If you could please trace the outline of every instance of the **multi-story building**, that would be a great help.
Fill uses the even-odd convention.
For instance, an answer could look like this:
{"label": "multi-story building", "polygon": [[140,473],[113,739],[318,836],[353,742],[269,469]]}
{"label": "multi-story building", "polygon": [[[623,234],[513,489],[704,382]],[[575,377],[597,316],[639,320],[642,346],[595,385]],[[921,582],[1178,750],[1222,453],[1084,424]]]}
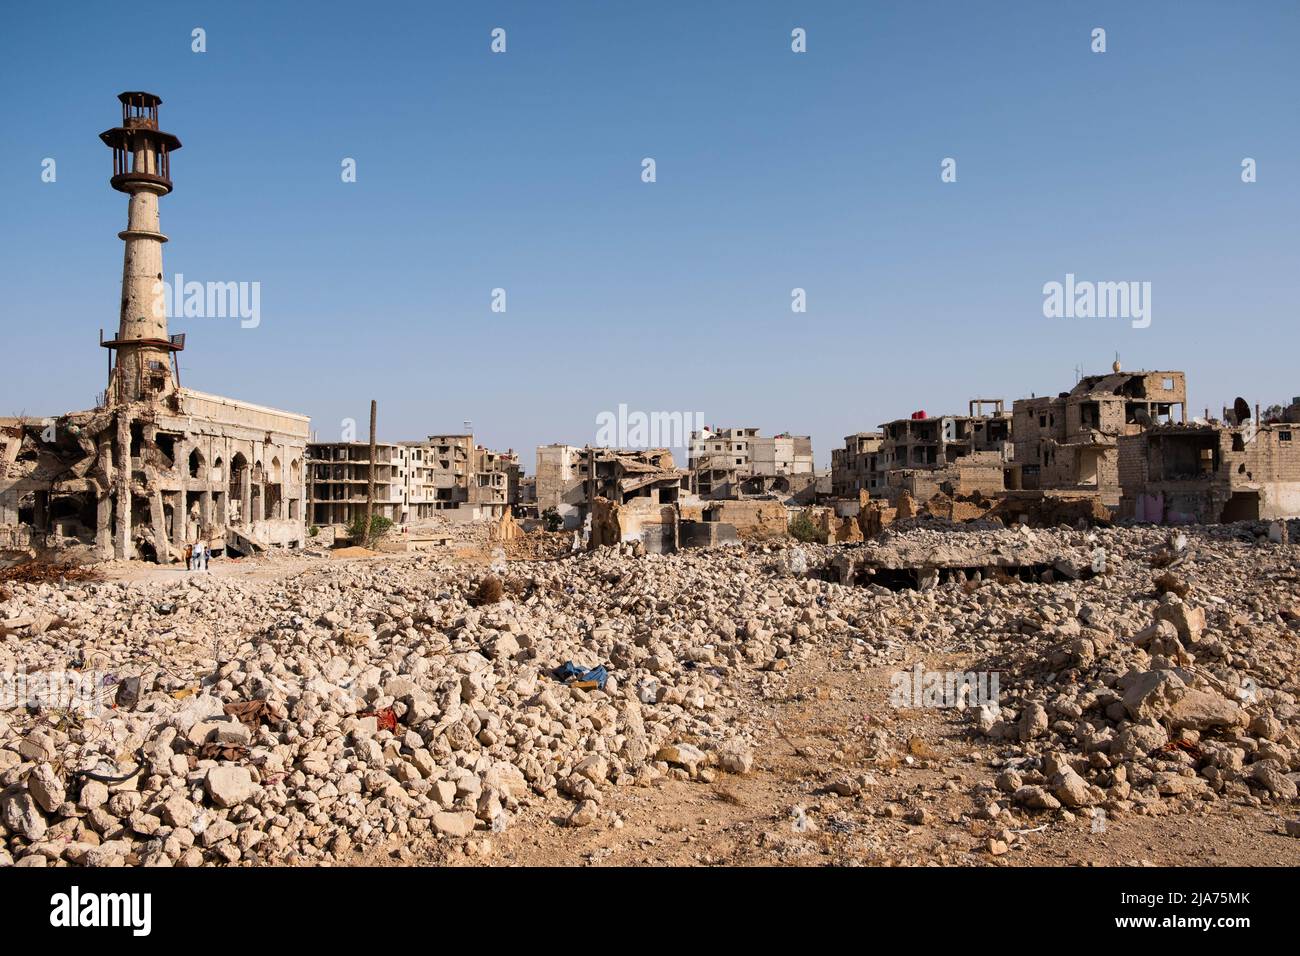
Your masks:
{"label": "multi-story building", "polygon": [[[496,452],[474,444],[473,435],[435,435],[426,440],[377,444],[377,459],[374,463],[376,489],[375,512],[399,524],[415,524],[442,516],[455,522],[500,519],[518,499],[519,467],[514,451]],[[364,511],[371,468],[368,442],[338,443],[313,443],[309,448],[312,523],[346,525]]]}
{"label": "multi-story building", "polygon": [[474,469],[469,490],[469,504],[474,513],[473,520],[498,519],[510,511],[519,498],[520,466],[512,448],[503,454],[477,445],[474,449]]}
{"label": "multi-story building", "polygon": [[372,470],[375,482],[374,513],[389,519],[395,524],[406,524],[410,518],[408,498],[411,477],[409,463],[412,449],[405,444],[377,443],[375,460],[371,461],[369,444],[365,442],[335,442],[331,443],[312,443],[307,446],[309,508],[308,519],[312,525],[350,525],[357,517],[365,514]]}
{"label": "multi-story building", "polygon": [[1121,490],[1118,467],[1118,439],[1138,434],[1155,425],[1186,421],[1186,375],[1178,371],[1122,372],[1117,362],[1111,374],[1082,377],[1072,390],[1053,397],[1033,397],[1013,402],[1014,457],[1021,487],[1027,490],[1096,490],[1103,504],[1113,508],[1120,504]]}
{"label": "multi-story building", "polygon": [[1249,520],[1270,520],[1300,516],[1300,427],[1285,421],[1255,426],[1253,420],[1234,425],[1212,422],[1155,424],[1137,433],[1118,436],[1118,478],[1122,491],[1119,514],[1142,521],[1160,523],[1207,523]]}
{"label": "multi-story building", "polygon": [[452,511],[459,509],[470,502],[471,475],[474,467],[474,442],[472,434],[452,434],[448,435],[430,435],[422,445],[428,473],[431,477],[432,501],[435,512]]}
{"label": "multi-story building", "polygon": [[[880,425],[882,437],[877,460],[881,468],[886,471],[905,469],[938,469],[946,467],[964,456],[979,452],[993,452],[1002,453],[1008,449],[1012,431],[1011,417],[1004,409],[1001,399],[975,399],[970,402],[967,416],[949,415],[930,417],[924,412],[918,412],[908,419],[900,419]],[[992,406],[991,414],[984,411],[985,406]]]}
{"label": "multi-story building", "polygon": [[940,491],[952,494],[990,493],[1005,488],[1005,464],[1012,453],[1011,415],[1005,411],[1002,399],[971,399],[967,415],[928,416],[924,411],[882,425],[880,446],[874,454],[877,470],[867,483],[882,497],[892,498],[904,491],[916,498],[925,499]]}
{"label": "multi-story building", "polygon": [[814,470],[812,445],[810,436],[793,436],[786,432],[770,437],[755,436],[750,443],[751,474],[762,477],[770,477],[812,474]]}
{"label": "multi-story building", "polygon": [[539,516],[553,508],[563,521],[565,528],[572,529],[582,524],[586,498],[583,448],[562,444],[550,444],[536,447],[536,503]]}
{"label": "multi-story building", "polygon": [[405,496],[407,508],[407,520],[413,524],[433,518],[436,510],[436,502],[434,492],[434,469],[430,462],[429,450],[422,441],[404,441],[398,443],[405,451]]}
{"label": "multi-story building", "polygon": [[845,437],[844,448],[832,449],[832,496],[839,498],[856,498],[863,490],[869,494],[880,494],[885,486],[884,470],[880,467],[879,458],[883,437],[880,432],[859,432]]}
{"label": "multi-story building", "polygon": [[691,491],[702,497],[733,497],[740,476],[751,474],[751,442],[758,437],[758,428],[731,428],[719,429],[707,428],[691,434],[688,456],[688,468],[691,473]]}
{"label": "multi-story building", "polygon": [[760,436],[757,428],[705,429],[691,434],[688,465],[691,476],[691,491],[703,498],[734,498],[749,494],[787,493],[812,481],[811,477],[802,482],[790,480],[797,476],[813,476],[814,466],[811,439],[807,436],[795,436],[785,433],[769,437]]}

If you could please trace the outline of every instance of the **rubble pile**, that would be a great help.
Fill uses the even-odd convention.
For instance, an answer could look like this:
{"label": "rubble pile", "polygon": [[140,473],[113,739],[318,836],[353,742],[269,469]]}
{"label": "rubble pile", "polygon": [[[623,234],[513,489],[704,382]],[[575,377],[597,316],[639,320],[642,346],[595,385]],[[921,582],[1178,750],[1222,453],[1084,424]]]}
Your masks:
{"label": "rubble pile", "polygon": [[[969,711],[978,733],[995,744],[997,776],[978,796],[993,813],[1010,810],[1155,814],[1188,812],[1201,803],[1222,799],[1255,806],[1275,804],[1280,811],[1296,799],[1300,768],[1300,681],[1297,677],[1297,571],[1290,548],[1271,545],[1259,534],[1240,528],[1198,529],[1194,543],[1183,533],[1168,539],[1145,532],[1125,551],[1111,551],[1111,571],[1080,590],[1014,587],[1035,592],[1032,608],[1022,601],[1011,613],[974,621],[969,629],[984,657],[976,666],[1001,675],[1001,700]],[[1105,535],[1111,541],[1134,538],[1132,531]]]}
{"label": "rubble pile", "polygon": [[[1264,805],[1295,800],[1300,767],[1296,656],[1300,580],[1290,549],[1253,524],[1169,534],[1159,529],[895,529],[861,546],[751,544],[657,556],[628,544],[539,561],[467,565],[444,551],[353,561],[322,561],[303,572],[266,580],[195,573],[176,581],[10,582],[0,604],[0,674],[87,674],[93,693],[67,705],[0,709],[0,865],[202,865],[350,861],[382,845],[485,840],[543,804],[569,826],[622,826],[610,791],[671,777],[702,782],[752,770],[765,715],[814,652],[846,670],[899,669],[946,654],[998,675],[998,699],[945,712],[978,747],[988,777],[971,792],[976,814],[1000,822],[1049,813],[1158,813],[1219,799]],[[855,578],[842,584],[835,567],[847,559],[883,568],[1046,566],[1029,579],[992,574],[916,575],[915,587],[889,587]],[[905,737],[880,743],[882,750],[913,747]]]}
{"label": "rubble pile", "polygon": [[574,533],[565,531],[549,532],[537,529],[504,542],[504,549],[510,560],[543,560],[563,557],[574,551]]}
{"label": "rubble pile", "polygon": [[88,566],[44,563],[29,561],[11,567],[0,569],[0,584],[8,582],[37,583],[82,582],[98,580],[102,574],[94,567]]}
{"label": "rubble pile", "polygon": [[[839,633],[846,625],[817,606],[827,585],[771,569],[738,552],[633,558],[631,549],[607,549],[557,562],[510,565],[502,601],[474,608],[483,574],[438,556],[334,564],[280,581],[253,581],[194,574],[177,583],[16,584],[0,615],[4,624],[0,671],[33,673],[77,670],[104,674],[101,714],[83,706],[0,713],[0,864],[179,864],[325,860],[394,836],[441,834],[456,838],[507,827],[518,807],[557,795],[571,800],[574,826],[600,819],[603,791],[612,786],[649,783],[662,774],[703,779],[751,765],[748,719],[737,695],[741,678],[773,681],[812,642]],[[552,673],[570,661],[580,669],[608,666],[604,687],[562,683]]]}

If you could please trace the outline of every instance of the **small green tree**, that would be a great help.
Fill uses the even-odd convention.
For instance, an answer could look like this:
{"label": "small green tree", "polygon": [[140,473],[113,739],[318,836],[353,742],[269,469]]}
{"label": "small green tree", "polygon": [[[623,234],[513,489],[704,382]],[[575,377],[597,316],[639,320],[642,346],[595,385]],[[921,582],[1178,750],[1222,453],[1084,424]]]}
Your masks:
{"label": "small green tree", "polygon": [[813,521],[806,511],[800,511],[789,524],[789,533],[798,540],[805,543],[826,543],[826,534]]}
{"label": "small green tree", "polygon": [[563,519],[556,508],[552,506],[544,510],[541,516],[544,528],[548,532],[555,532],[560,530],[563,526]]}
{"label": "small green tree", "polygon": [[366,518],[365,514],[358,514],[347,527],[348,533],[354,544],[366,547],[373,545],[391,529],[392,521],[386,517],[376,514],[371,517],[368,533],[366,526]]}
{"label": "small green tree", "polygon": [[318,536],[319,532],[319,527],[313,523],[308,529],[308,533],[309,537],[314,537]]}

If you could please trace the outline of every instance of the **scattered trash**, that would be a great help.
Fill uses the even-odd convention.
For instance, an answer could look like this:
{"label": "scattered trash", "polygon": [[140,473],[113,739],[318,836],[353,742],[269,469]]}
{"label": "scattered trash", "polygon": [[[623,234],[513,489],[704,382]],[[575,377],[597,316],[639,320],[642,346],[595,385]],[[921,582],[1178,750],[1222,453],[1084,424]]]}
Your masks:
{"label": "scattered trash", "polygon": [[1205,753],[1196,745],[1183,740],[1175,739],[1167,742],[1153,752],[1151,756],[1181,752],[1186,753],[1198,762],[1205,758]]}
{"label": "scattered trash", "polygon": [[604,689],[608,678],[608,673],[605,665],[599,665],[589,670],[578,668],[572,661],[568,661],[551,673],[554,678],[565,683],[570,686],[582,689]]}
{"label": "scattered trash", "polygon": [[232,717],[255,730],[264,722],[269,723],[283,721],[285,716],[267,701],[262,699],[256,699],[251,701],[229,703],[224,706],[225,715]]}
{"label": "scattered trash", "polygon": [[236,761],[244,759],[248,754],[248,749],[240,745],[224,744],[215,741],[202,744],[199,748],[197,754],[197,759],[193,756],[189,757],[192,763],[191,769],[197,768],[197,760],[213,760]]}
{"label": "scattered trash", "polygon": [[376,731],[387,730],[396,734],[397,726],[397,719],[395,711],[392,707],[388,707],[375,711],[367,711],[359,713],[357,716],[362,718],[374,716],[377,722]]}
{"label": "scattered trash", "polygon": [[144,767],[143,747],[135,753],[136,768],[125,774],[112,774],[88,770],[75,771],[71,776],[79,783],[87,779],[110,785],[124,783],[138,775]]}
{"label": "scattered trash", "polygon": [[1241,679],[1240,685],[1235,692],[1237,699],[1243,703],[1249,704],[1253,704],[1257,698],[1257,686],[1253,679],[1246,677]]}

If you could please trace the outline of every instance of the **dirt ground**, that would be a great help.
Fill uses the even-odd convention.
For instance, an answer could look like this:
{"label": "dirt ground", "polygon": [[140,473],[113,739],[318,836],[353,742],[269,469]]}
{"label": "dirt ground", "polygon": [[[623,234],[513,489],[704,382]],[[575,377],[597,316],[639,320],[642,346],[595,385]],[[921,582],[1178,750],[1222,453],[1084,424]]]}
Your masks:
{"label": "dirt ground", "polygon": [[[1008,853],[994,858],[985,847],[1003,825],[976,818],[968,787],[995,775],[985,762],[990,753],[966,736],[955,714],[924,710],[900,713],[887,706],[891,668],[852,671],[830,656],[819,656],[802,666],[782,698],[769,701],[757,714],[763,726],[753,771],[745,776],[721,774],[711,783],[668,779],[651,788],[624,787],[607,790],[604,808],[618,820],[575,829],[563,824],[573,804],[562,799],[522,813],[504,834],[480,834],[463,850],[433,839],[357,858],[364,863],[532,866],[762,866],[767,865],[904,866],[1300,866],[1300,841],[1285,835],[1276,810],[1214,801],[1202,815],[1127,816],[1108,819],[1102,833],[1085,814],[1068,823],[1049,814],[1022,826]],[[917,754],[890,768],[865,758],[868,733],[880,726],[908,735]],[[825,789],[828,779],[869,772],[878,782],[854,797],[840,797]],[[798,831],[791,810],[800,805],[817,830]],[[924,822],[909,822],[912,812],[924,809]],[[961,668],[963,660],[953,655],[943,665]]]}

